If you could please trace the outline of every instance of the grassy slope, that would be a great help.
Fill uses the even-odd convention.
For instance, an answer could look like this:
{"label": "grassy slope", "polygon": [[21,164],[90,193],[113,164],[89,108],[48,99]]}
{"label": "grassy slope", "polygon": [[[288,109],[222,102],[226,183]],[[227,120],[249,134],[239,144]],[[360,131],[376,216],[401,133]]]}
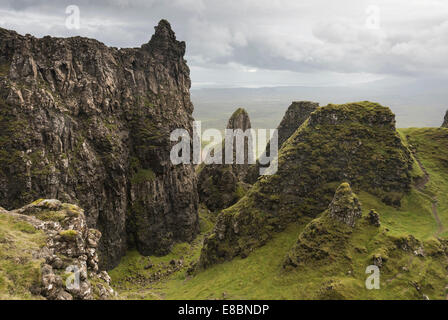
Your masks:
{"label": "grassy slope", "polygon": [[403,134],[408,136],[407,139],[411,146],[416,149],[417,155],[430,176],[430,180],[425,190],[428,195],[437,199],[437,211],[444,229],[442,236],[448,237],[448,197],[446,196],[448,193],[448,128],[409,128],[400,130]]}
{"label": "grassy slope", "polygon": [[35,299],[36,297],[31,294],[29,289],[35,283],[39,281],[41,260],[33,259],[32,252],[45,245],[45,235],[26,222],[16,220],[10,215],[0,213],[0,299]]}
{"label": "grassy slope", "polygon": [[[252,299],[323,299],[327,298],[370,299],[420,299],[424,293],[432,299],[444,299],[446,295],[446,260],[435,253],[440,245],[433,237],[437,230],[437,225],[431,211],[431,198],[435,195],[439,200],[437,209],[442,223],[448,226],[448,201],[442,196],[448,192],[448,159],[448,137],[448,129],[405,129],[400,132],[402,138],[409,134],[408,141],[416,150],[417,155],[431,177],[423,194],[414,188],[403,198],[401,208],[388,207],[376,197],[364,192],[359,194],[363,209],[363,217],[373,208],[380,213],[382,225],[379,229],[361,222],[350,238],[350,244],[343,254],[345,258],[330,264],[313,265],[286,272],[281,266],[283,259],[296,240],[304,225],[291,225],[283,232],[277,235],[266,245],[256,250],[245,259],[238,258],[212,267],[192,277],[187,275],[185,270],[179,271],[163,280],[152,283],[139,284],[136,280],[149,271],[142,269],[146,260],[135,252],[130,252],[117,269],[111,272],[112,279],[122,285],[117,289],[124,297],[154,299],[211,299],[215,298]],[[366,266],[372,264],[372,256],[380,254],[387,260],[381,271],[381,290],[367,290],[364,284],[366,277],[365,270]],[[410,252],[396,249],[394,241],[405,237],[410,234],[424,242],[426,258],[417,257]],[[184,256],[186,251],[190,250],[189,259],[193,260],[199,255],[200,245],[189,246],[182,244],[177,246],[169,257],[157,258],[151,256],[151,260],[163,259]],[[414,175],[422,175],[421,170],[415,165]],[[140,273],[139,277],[127,276],[133,272]]]}

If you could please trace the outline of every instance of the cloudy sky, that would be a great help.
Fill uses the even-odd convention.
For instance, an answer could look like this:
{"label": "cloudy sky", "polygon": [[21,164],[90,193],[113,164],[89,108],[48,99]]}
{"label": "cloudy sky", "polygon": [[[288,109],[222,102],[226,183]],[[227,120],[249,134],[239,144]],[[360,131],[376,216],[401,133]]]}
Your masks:
{"label": "cloudy sky", "polygon": [[[304,86],[324,86],[349,85],[378,80],[397,81],[413,79],[446,79],[448,74],[448,0],[344,0],[334,1],[312,0],[308,1],[280,0],[209,0],[102,0],[96,1],[82,0],[74,1],[0,0],[0,27],[17,30],[21,34],[64,36],[80,35],[95,38],[111,46],[122,47],[136,47],[148,41],[154,31],[153,27],[162,17],[170,21],[178,39],[187,41],[187,58],[192,74],[193,87],[247,87],[299,85]],[[65,22],[67,17],[66,7],[70,5],[77,5],[80,10],[80,29],[67,29]]]}

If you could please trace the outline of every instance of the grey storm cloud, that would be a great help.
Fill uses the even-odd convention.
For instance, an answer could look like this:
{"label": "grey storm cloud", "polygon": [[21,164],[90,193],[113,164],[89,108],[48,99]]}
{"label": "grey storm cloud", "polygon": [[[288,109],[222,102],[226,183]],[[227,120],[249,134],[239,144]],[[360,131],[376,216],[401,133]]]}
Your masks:
{"label": "grey storm cloud", "polygon": [[[95,38],[111,46],[124,47],[136,47],[148,41],[153,32],[153,27],[162,18],[169,19],[178,38],[187,42],[187,59],[199,81],[207,81],[211,70],[224,82],[238,81],[249,82],[267,78],[271,74],[277,80],[283,76],[286,84],[311,73],[334,79],[330,75],[354,75],[358,78],[375,79],[379,76],[439,76],[448,74],[448,2],[444,0],[353,0],[331,1],[242,0],[234,1],[177,0],[169,1],[156,0],[64,1],[2,0],[0,4],[0,26],[18,31],[23,34],[62,36],[80,35]],[[81,15],[81,27],[78,31],[65,29],[65,8],[69,5],[78,5]]]}

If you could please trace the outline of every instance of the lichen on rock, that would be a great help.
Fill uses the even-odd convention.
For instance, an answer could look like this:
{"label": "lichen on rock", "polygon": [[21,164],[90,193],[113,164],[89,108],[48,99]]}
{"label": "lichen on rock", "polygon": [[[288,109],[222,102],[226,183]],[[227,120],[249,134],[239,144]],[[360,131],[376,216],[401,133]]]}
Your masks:
{"label": "lichen on rock", "polygon": [[349,184],[345,182],[340,185],[337,189],[333,199],[329,206],[329,213],[330,217],[340,221],[348,225],[349,226],[354,227],[357,219],[362,216],[361,206],[359,201],[356,195],[352,191]]}
{"label": "lichen on rock", "polygon": [[[95,229],[88,228],[84,211],[76,205],[63,203],[55,199],[40,199],[26,206],[9,212],[5,210],[0,214],[5,214],[28,223],[38,230],[43,231],[46,237],[46,242],[44,246],[34,253],[34,258],[42,260],[41,271],[41,280],[29,290],[35,295],[40,295],[48,299],[57,300],[88,299],[108,299],[115,298],[116,294],[110,285],[110,278],[106,271],[99,271],[97,250],[101,236],[100,232]],[[46,220],[39,220],[43,216]],[[74,278],[69,279],[70,275]]]}

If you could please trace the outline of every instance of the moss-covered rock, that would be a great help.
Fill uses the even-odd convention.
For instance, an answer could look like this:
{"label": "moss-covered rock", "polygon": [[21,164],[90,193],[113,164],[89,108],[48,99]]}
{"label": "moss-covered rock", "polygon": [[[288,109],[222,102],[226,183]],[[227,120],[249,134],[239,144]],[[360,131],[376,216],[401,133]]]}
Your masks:
{"label": "moss-covered rock", "polygon": [[344,182],[337,189],[333,199],[329,206],[329,214],[331,218],[341,221],[349,226],[354,227],[357,219],[362,216],[361,205],[359,201],[357,196],[353,193],[348,183]]}
{"label": "moss-covered rock", "polygon": [[356,195],[352,191],[348,183],[342,183],[337,189],[333,199],[328,208],[320,217],[315,219],[306,226],[304,230],[299,236],[297,243],[291,250],[285,259],[283,266],[297,266],[301,264],[308,263],[325,259],[325,263],[332,262],[339,258],[345,258],[344,253],[347,242],[356,224],[356,220],[362,216],[361,206]]}
{"label": "moss-covered rock", "polygon": [[[233,164],[225,164],[225,142],[223,142],[222,150],[219,156],[222,157],[222,164],[201,164],[198,175],[198,189],[200,201],[204,203],[210,210],[215,211],[221,210],[230,206],[237,202],[245,192],[247,186],[244,182],[250,166],[248,162],[248,155],[246,151],[248,148],[248,141],[245,137],[244,146],[244,163],[240,164],[236,164],[236,143],[234,138],[233,145]],[[251,128],[249,116],[246,110],[242,108],[238,108],[228,120],[227,129],[239,129],[244,132]]]}
{"label": "moss-covered rock", "polygon": [[231,258],[254,247],[262,245],[271,237],[273,231],[283,230],[289,222],[315,216],[326,209],[333,197],[335,191],[342,181],[349,182],[354,189],[362,189],[378,196],[387,204],[399,206],[401,197],[410,190],[413,160],[408,149],[402,142],[395,128],[395,117],[389,108],[370,102],[360,102],[340,105],[330,105],[318,108],[310,117],[283,145],[279,153],[278,171],[275,175],[261,177],[247,195],[236,204],[221,213],[213,234],[205,241],[200,264],[204,266]]}
{"label": "moss-covered rock", "polygon": [[[62,300],[83,299],[109,299],[114,297],[115,293],[110,286],[110,278],[106,271],[99,271],[97,251],[102,232],[87,227],[86,218],[82,209],[75,205],[61,202],[54,199],[39,199],[24,207],[9,212],[0,208],[0,236],[4,232],[7,237],[14,236],[18,252],[15,253],[18,262],[22,261],[27,264],[26,274],[21,275],[28,281],[22,281],[29,286],[16,291],[22,295],[17,298],[42,298]],[[11,248],[0,245],[0,270],[9,265],[8,257],[12,252]],[[16,272],[12,272],[12,270],[0,271],[1,276],[8,280],[21,270],[22,266],[15,266]],[[80,286],[67,285],[68,281],[73,281],[76,277]],[[3,287],[0,280],[0,297],[4,294]],[[17,228],[21,232],[14,232]],[[37,243],[30,243],[33,239]]]}
{"label": "moss-covered rock", "polygon": [[[277,128],[278,132],[278,149],[280,149],[284,142],[307,120],[312,112],[313,112],[319,107],[319,103],[307,101],[293,101],[285,113],[280,123]],[[260,175],[260,167],[264,167],[257,161],[257,163],[249,168],[248,173],[246,176],[246,182],[254,184]],[[266,155],[270,155],[270,148],[271,142],[268,142],[265,151]]]}

